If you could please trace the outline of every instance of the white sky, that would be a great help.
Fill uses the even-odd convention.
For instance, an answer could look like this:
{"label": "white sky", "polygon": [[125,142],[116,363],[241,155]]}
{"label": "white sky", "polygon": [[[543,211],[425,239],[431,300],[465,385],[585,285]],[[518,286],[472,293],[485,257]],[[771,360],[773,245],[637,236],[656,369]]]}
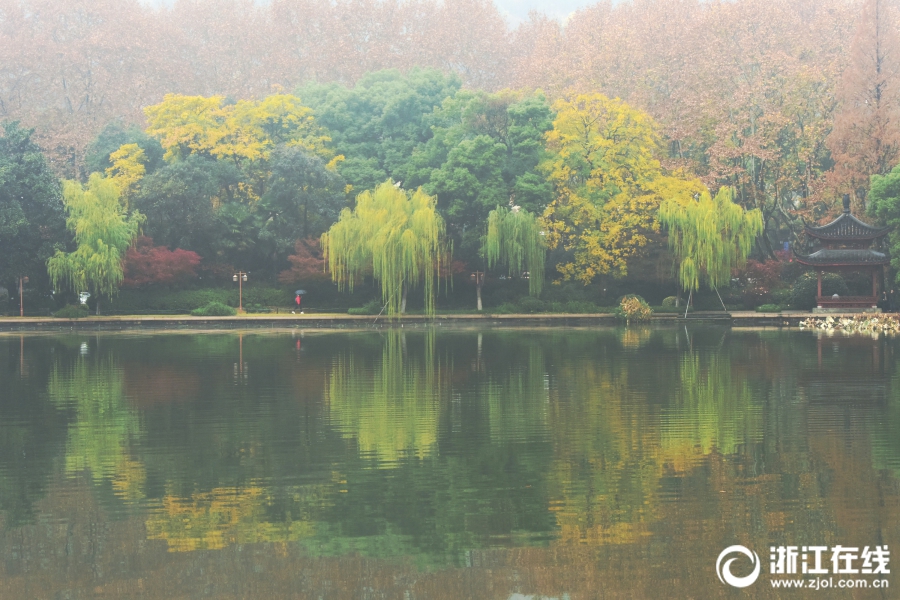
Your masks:
{"label": "white sky", "polygon": [[597,3],[597,0],[493,0],[499,9],[509,20],[512,25],[526,19],[530,11],[535,10],[563,21],[573,12],[577,9]]}
{"label": "white sky", "polygon": [[[597,3],[602,0],[494,0],[495,4],[513,26],[526,19],[530,11],[535,10],[563,21],[573,12],[577,9]],[[140,0],[147,4],[160,4],[171,5],[176,0]],[[624,0],[612,0],[613,5]],[[264,3],[268,0],[254,0],[259,3]],[[449,3],[454,0],[444,0]]]}

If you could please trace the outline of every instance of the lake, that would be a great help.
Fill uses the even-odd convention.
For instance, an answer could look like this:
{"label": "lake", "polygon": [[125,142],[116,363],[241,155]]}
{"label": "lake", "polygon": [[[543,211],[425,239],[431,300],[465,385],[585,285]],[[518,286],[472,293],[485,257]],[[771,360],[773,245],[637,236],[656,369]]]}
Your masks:
{"label": "lake", "polygon": [[[576,328],[492,329],[400,328],[353,332],[333,331],[11,334],[0,336],[0,593],[2,599],[159,598],[461,599],[590,598],[891,598],[893,575],[862,572],[875,552],[900,550],[900,339],[793,331],[695,328],[580,329]],[[830,589],[784,591],[773,586],[817,554],[827,575],[799,574],[797,580],[831,579]],[[758,580],[739,591],[723,579],[722,568],[739,578],[753,577],[753,565],[762,566]],[[750,550],[726,569],[720,553],[734,544]],[[857,550],[847,559],[834,556],[836,546]]]}

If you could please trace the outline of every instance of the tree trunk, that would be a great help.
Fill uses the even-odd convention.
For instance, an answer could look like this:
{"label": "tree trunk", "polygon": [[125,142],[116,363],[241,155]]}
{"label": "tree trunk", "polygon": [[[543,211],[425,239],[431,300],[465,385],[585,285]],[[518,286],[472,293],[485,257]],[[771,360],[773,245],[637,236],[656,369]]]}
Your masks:
{"label": "tree trunk", "polygon": [[96,301],[96,315],[99,316],[100,314],[100,305],[99,294]]}
{"label": "tree trunk", "polygon": [[482,285],[480,281],[476,284],[477,300],[477,311],[483,311],[482,298]]}

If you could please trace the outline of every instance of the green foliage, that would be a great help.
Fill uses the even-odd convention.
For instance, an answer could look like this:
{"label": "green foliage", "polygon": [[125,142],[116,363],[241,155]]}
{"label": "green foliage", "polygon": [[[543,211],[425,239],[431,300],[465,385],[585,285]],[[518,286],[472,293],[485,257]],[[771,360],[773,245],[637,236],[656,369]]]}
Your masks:
{"label": "green foliage", "polygon": [[614,312],[613,308],[599,306],[591,302],[583,301],[570,301],[566,302],[552,301],[544,301],[527,295],[516,302],[505,302],[487,312],[498,314],[526,314],[543,313],[566,314],[601,314]]}
{"label": "green foliage", "polygon": [[481,91],[462,90],[444,100],[443,104],[430,116],[434,137],[417,149],[410,161],[410,182],[424,185],[427,191],[437,195],[439,207],[448,224],[448,228],[465,261],[477,261],[478,240],[467,233],[477,231],[491,210],[510,201],[534,214],[540,214],[552,198],[552,186],[536,169],[544,156],[544,134],[552,128],[552,110],[542,94],[529,95],[508,91],[491,94]]}
{"label": "green foliage", "polygon": [[783,307],[779,305],[775,304],[764,304],[756,307],[756,312],[763,313],[777,313],[782,311]]}
{"label": "green foliage", "polygon": [[894,281],[900,284],[900,164],[889,173],[883,176],[874,174],[871,178],[871,185],[869,195],[869,213],[876,217],[879,222],[893,228],[887,236],[888,249],[891,257],[891,264],[894,274]]}
{"label": "green foliage", "polygon": [[49,282],[46,272],[46,260],[66,244],[65,213],[58,179],[51,171],[40,149],[31,139],[32,131],[22,128],[16,123],[5,122],[0,140],[0,258],[0,284],[11,290],[15,290],[19,276],[29,276],[29,288],[49,290]]}
{"label": "green foliage", "polygon": [[404,307],[406,291],[424,282],[426,314],[434,314],[436,285],[441,268],[449,263],[449,249],[445,242],[443,221],[436,211],[435,199],[422,191],[406,192],[388,181],[378,186],[373,192],[367,191],[358,196],[355,210],[343,209],[339,220],[322,237],[321,246],[333,279],[342,290],[345,285],[352,291],[355,283],[367,269],[371,269],[374,279],[381,284],[382,297],[388,315],[399,314]]}
{"label": "green foliage", "polygon": [[[816,307],[816,298],[818,290],[818,282],[816,273],[809,272],[800,276],[794,283],[791,289],[790,303],[792,308],[804,310]],[[849,289],[843,278],[835,273],[823,273],[822,280],[822,292],[824,296],[830,296],[834,294],[841,296],[850,295]]]}
{"label": "green foliage", "polygon": [[684,290],[699,290],[701,275],[711,287],[716,288],[729,282],[733,270],[742,266],[745,262],[757,237],[763,233],[762,213],[757,209],[746,211],[733,201],[733,190],[728,187],[722,187],[713,199],[708,192],[702,192],[698,198],[681,196],[668,199],[660,205],[660,221],[669,229],[669,243],[679,262],[679,280]]}
{"label": "green foliage", "polygon": [[334,170],[328,169],[322,159],[297,147],[279,147],[273,152],[270,162],[271,173],[265,192],[254,212],[255,227],[258,231],[258,251],[266,256],[283,260],[293,248],[296,240],[314,236],[318,237],[336,220],[341,209],[346,205],[345,182]]}
{"label": "green foliage", "polygon": [[[232,288],[213,288],[186,290],[171,290],[163,288],[140,290],[122,290],[109,304],[109,310],[119,314],[170,314],[188,314],[195,308],[215,302],[236,307],[239,301],[237,285]],[[245,307],[252,305],[263,307],[287,308],[293,306],[294,297],[291,290],[253,285],[243,287],[243,299]],[[331,283],[325,291],[335,287]],[[337,297],[336,292],[332,292],[332,297]],[[314,294],[314,298],[323,294]],[[305,307],[308,299],[304,299]]]}
{"label": "green foliage", "polygon": [[361,307],[355,308],[349,308],[347,312],[352,315],[377,315],[382,311],[383,305],[376,300],[373,299]]}
{"label": "green foliage", "polygon": [[123,146],[129,144],[136,144],[143,150],[146,161],[145,166],[148,174],[164,166],[163,156],[164,150],[159,142],[136,127],[132,126],[126,129],[119,123],[109,123],[86,148],[85,159],[85,168],[87,173],[99,172],[104,174],[112,165],[109,157]]}
{"label": "green foliage", "polygon": [[66,305],[65,307],[53,313],[53,317],[68,319],[78,319],[88,317],[89,311],[81,305]]}
{"label": "green foliage", "polygon": [[[339,84],[310,84],[299,89],[298,94],[308,106],[313,108],[318,122],[329,130],[334,148],[346,158],[338,167],[339,173],[358,190],[372,189],[387,179],[410,183],[409,162],[417,146],[429,140],[433,134],[427,116],[448,97],[453,95],[462,85],[458,78],[435,70],[414,68],[405,75],[395,69],[366,74],[351,89]],[[425,182],[419,181],[406,186],[410,188]]]}
{"label": "green foliage", "polygon": [[537,313],[545,311],[545,306],[544,302],[534,297],[529,296],[521,299],[518,303],[518,309],[524,313]]}
{"label": "green foliage", "polygon": [[48,260],[47,267],[53,285],[58,289],[68,289],[76,293],[89,290],[95,295],[113,296],[124,278],[123,263],[126,250],[136,237],[144,216],[137,212],[127,216],[119,201],[119,190],[114,182],[94,172],[90,178],[86,189],[76,182],[68,181],[64,183],[63,194],[68,215],[67,228],[74,233],[77,249],[71,253],[58,252]]}
{"label": "green foliage", "polygon": [[148,217],[143,233],[153,238],[156,243],[172,249],[179,248],[196,252],[208,260],[226,252],[230,248],[240,245],[239,238],[247,233],[241,230],[231,231],[218,208],[227,197],[227,190],[237,187],[241,179],[241,173],[233,164],[192,156],[183,161],[167,165],[144,178],[131,202],[132,206]]}
{"label": "green foliage", "polygon": [[662,302],[662,306],[665,307],[675,307],[677,302],[677,297],[675,296],[669,296],[665,298],[664,298]]}
{"label": "green foliage", "polygon": [[485,257],[489,269],[501,263],[507,265],[510,276],[518,277],[525,271],[529,271],[529,293],[534,296],[540,295],[543,285],[546,248],[538,220],[530,213],[517,207],[510,209],[498,207],[489,213],[487,233],[483,241],[482,252]]}
{"label": "green foliage", "polygon": [[233,316],[237,314],[236,309],[220,302],[213,301],[204,306],[191,311],[191,315],[196,316]]}
{"label": "green foliage", "polygon": [[651,308],[644,299],[636,295],[627,295],[621,299],[619,306],[615,309],[615,314],[619,319],[623,320],[628,324],[632,322],[645,322],[650,320],[653,312]]}

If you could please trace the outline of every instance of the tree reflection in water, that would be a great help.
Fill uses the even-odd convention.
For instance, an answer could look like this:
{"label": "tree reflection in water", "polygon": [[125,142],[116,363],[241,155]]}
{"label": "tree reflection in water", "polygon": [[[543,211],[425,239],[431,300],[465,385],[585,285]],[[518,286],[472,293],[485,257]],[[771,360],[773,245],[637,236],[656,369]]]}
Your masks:
{"label": "tree reflection in water", "polygon": [[[232,334],[129,337],[97,336],[82,354],[80,338],[54,337],[0,340],[1,369],[18,397],[0,402],[0,488],[1,598],[42,597],[77,588],[97,597],[247,596],[355,598],[367,594],[413,598],[506,597],[514,593],[580,597],[709,597],[724,593],[711,567],[722,548],[736,542],[764,551],[769,544],[888,544],[900,534],[900,446],[894,433],[900,425],[900,381],[894,358],[895,340],[819,339],[807,333],[706,330],[497,330],[444,333],[392,329],[372,333],[306,335],[300,353],[291,334],[244,334],[241,349]],[[34,439],[48,440],[45,458],[21,460],[36,447]],[[239,349],[248,376],[236,382],[231,371]],[[17,368],[28,351],[28,372]]]}

